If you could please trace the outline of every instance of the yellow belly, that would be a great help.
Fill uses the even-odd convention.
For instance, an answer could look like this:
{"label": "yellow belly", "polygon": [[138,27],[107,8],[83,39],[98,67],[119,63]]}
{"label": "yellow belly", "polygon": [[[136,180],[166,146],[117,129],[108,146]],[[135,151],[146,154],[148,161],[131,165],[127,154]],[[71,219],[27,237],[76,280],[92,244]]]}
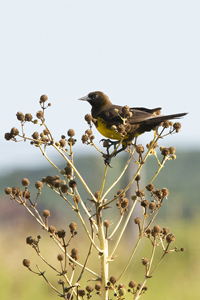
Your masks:
{"label": "yellow belly", "polygon": [[[102,118],[98,117],[97,118],[97,129],[101,134],[107,138],[117,140],[121,140],[121,135],[112,130],[108,128],[107,127],[106,123],[105,122]],[[128,138],[129,137],[128,135],[124,138]]]}

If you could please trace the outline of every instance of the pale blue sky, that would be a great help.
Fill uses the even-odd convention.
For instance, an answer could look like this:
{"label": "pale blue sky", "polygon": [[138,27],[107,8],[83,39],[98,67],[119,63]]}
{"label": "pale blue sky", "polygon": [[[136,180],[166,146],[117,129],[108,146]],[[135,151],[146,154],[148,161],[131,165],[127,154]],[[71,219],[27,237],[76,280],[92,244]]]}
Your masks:
{"label": "pale blue sky", "polygon": [[[38,100],[41,94],[47,94],[53,106],[48,110],[46,120],[56,140],[70,128],[74,128],[77,133],[76,137],[79,141],[87,126],[83,119],[84,115],[91,111],[88,103],[76,101],[81,97],[92,91],[101,90],[105,92],[113,103],[132,106],[145,106],[149,108],[161,106],[164,114],[184,112],[190,112],[182,121],[182,129],[180,134],[169,137],[164,141],[164,145],[196,149],[200,148],[199,119],[200,103],[200,1],[182,1],[170,0],[166,1],[132,0],[127,1],[107,0],[75,1],[67,0],[51,1],[36,1],[19,0],[17,1],[0,1],[0,77],[1,87],[0,91],[1,107],[1,133],[0,137],[1,149],[0,163],[2,167],[14,168],[20,165],[28,167],[39,163],[43,160],[38,150],[28,144],[7,142],[2,137],[12,126],[20,127],[15,115],[17,111],[36,113],[39,108]],[[92,151],[89,147],[83,146],[81,140],[74,151]],[[146,143],[152,136],[140,136],[139,143]],[[39,128],[28,126],[29,134]],[[101,138],[94,128],[96,143]]]}

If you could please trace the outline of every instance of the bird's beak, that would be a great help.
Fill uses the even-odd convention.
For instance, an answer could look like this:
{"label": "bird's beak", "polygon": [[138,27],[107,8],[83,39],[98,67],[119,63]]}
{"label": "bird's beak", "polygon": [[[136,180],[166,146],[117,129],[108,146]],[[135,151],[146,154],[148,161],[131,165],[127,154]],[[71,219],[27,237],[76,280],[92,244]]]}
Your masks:
{"label": "bird's beak", "polygon": [[89,99],[88,94],[87,96],[82,97],[77,100],[88,101]]}

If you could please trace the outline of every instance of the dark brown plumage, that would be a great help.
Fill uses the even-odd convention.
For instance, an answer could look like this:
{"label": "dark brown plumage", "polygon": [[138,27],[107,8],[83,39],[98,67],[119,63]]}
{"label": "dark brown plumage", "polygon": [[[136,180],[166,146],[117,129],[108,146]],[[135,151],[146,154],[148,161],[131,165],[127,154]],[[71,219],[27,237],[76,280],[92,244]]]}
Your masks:
{"label": "dark brown plumage", "polygon": [[[120,124],[125,125],[123,121],[123,115],[124,115],[122,106],[114,105],[112,104],[107,95],[99,91],[89,93],[87,96],[78,99],[80,100],[84,100],[89,102],[92,106],[91,113],[93,118],[96,119],[95,125],[97,129],[101,134],[107,138],[117,140],[121,140],[122,137],[120,133],[113,130],[111,126],[115,125],[117,128]],[[182,113],[167,115],[158,115],[161,109],[162,108],[149,109],[141,107],[129,108],[132,115],[128,117],[127,121],[130,125],[129,126],[129,131],[125,132],[124,141],[132,141],[134,138],[147,131],[151,131],[153,129],[161,123],[165,121],[180,118],[188,113]]]}

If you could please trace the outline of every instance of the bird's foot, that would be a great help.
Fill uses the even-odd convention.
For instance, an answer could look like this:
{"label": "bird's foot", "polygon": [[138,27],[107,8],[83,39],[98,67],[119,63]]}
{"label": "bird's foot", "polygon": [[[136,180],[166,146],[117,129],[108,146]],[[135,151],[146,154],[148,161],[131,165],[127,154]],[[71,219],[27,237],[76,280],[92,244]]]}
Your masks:
{"label": "bird's foot", "polygon": [[103,147],[107,148],[107,150],[112,146],[114,146],[114,150],[115,149],[117,144],[119,144],[119,141],[112,141],[109,139],[101,139],[100,142],[103,142]]}

